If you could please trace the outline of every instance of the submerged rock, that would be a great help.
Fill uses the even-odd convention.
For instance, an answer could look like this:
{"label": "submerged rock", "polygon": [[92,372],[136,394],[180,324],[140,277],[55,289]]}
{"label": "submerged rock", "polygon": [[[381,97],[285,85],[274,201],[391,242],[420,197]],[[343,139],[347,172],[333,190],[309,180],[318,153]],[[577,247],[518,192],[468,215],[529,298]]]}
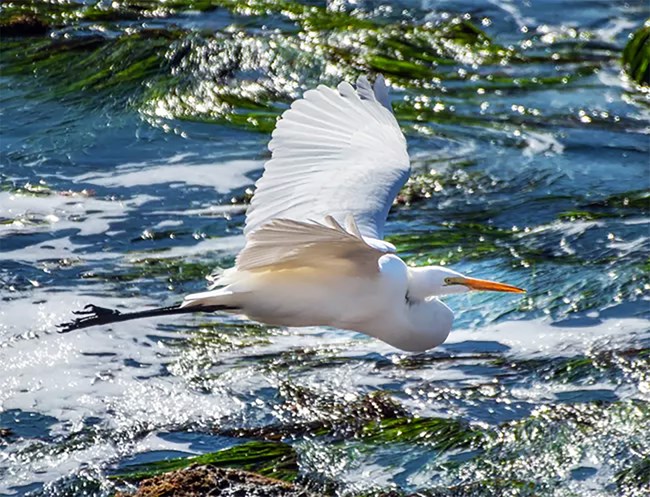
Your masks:
{"label": "submerged rock", "polygon": [[30,14],[19,14],[0,21],[0,37],[19,37],[42,36],[48,32],[49,27],[42,19]]}
{"label": "submerged rock", "polygon": [[247,471],[219,467],[212,465],[195,465],[187,468],[167,473],[143,480],[134,494],[118,493],[115,497],[200,497],[208,495],[216,497],[220,496],[263,497],[316,497],[311,493],[297,485],[278,480]]}

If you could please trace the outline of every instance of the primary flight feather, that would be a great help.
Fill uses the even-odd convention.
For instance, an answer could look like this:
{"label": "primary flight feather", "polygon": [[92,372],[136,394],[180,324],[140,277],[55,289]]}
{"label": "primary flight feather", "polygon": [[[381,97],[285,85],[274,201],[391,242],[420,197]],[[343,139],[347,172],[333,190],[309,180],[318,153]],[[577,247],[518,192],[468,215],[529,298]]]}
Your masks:
{"label": "primary flight feather", "polygon": [[274,131],[269,146],[272,157],[265,165],[264,173],[256,185],[256,190],[247,214],[245,232],[248,235],[270,220],[280,218],[306,222],[313,220],[322,221],[327,214],[341,223],[349,216],[353,216],[362,235],[379,239],[383,237],[383,227],[391,205],[397,193],[409,177],[410,165],[405,139],[387,101],[380,102],[374,94],[387,91],[382,77],[375,82],[375,92],[365,78],[358,78],[357,91],[348,83],[341,83],[336,90],[323,86],[308,91],[283,114]]}
{"label": "primary flight feather", "polygon": [[357,80],[356,89],[344,81],[335,90],[322,85],[307,92],[283,114],[274,131],[269,146],[272,156],[266,164],[247,213],[244,231],[246,242],[233,268],[226,270],[214,283],[209,291],[188,295],[180,305],[131,313],[88,306],[82,317],[62,326],[62,331],[150,316],[219,310],[239,312],[264,323],[285,326],[329,326],[361,332],[384,341],[402,350],[418,352],[432,348],[444,342],[451,329],[454,313],[437,297],[474,290],[487,290],[522,293],[522,289],[509,285],[466,277],[452,270],[436,266],[409,268],[395,253],[395,246],[383,240],[384,225],[394,198],[409,177],[410,163],[405,139],[393,114],[384,78],[379,76],[372,87],[364,76]]}

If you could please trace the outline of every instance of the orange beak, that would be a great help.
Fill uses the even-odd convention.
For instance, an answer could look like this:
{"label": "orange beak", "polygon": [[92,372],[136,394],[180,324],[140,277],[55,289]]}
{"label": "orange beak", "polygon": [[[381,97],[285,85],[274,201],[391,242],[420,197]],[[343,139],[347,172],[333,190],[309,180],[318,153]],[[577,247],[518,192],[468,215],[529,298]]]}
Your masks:
{"label": "orange beak", "polygon": [[516,293],[526,293],[525,290],[514,286],[502,283],[486,280],[463,277],[458,277],[454,278],[449,278],[450,284],[460,284],[466,286],[471,290],[494,291]]}

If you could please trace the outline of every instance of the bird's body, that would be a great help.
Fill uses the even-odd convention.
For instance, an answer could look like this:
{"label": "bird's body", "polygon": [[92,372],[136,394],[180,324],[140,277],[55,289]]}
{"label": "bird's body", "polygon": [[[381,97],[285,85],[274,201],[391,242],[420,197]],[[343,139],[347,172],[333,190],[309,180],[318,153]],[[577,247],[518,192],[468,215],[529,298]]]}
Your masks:
{"label": "bird's body", "polygon": [[453,313],[446,305],[434,298],[416,300],[408,296],[410,278],[409,267],[395,254],[384,254],[378,260],[378,271],[373,274],[356,274],[347,267],[299,268],[254,272],[227,271],[219,281],[223,287],[213,291],[187,296],[186,305],[225,305],[237,307],[251,319],[273,325],[294,327],[311,326],[328,326],[360,332],[382,340],[400,349],[408,351],[420,351],[432,348],[442,343],[448,336],[453,319]]}
{"label": "bird's body", "polygon": [[336,90],[323,86],[308,91],[287,110],[279,121],[269,144],[272,156],[266,165],[247,213],[245,229],[246,242],[233,267],[222,274],[209,291],[188,295],[180,306],[126,314],[91,306],[86,316],[64,326],[65,330],[154,315],[211,310],[235,310],[264,323],[282,326],[329,326],[361,332],[407,351],[424,351],[443,343],[452,328],[453,312],[436,297],[475,289],[515,292],[524,292],[513,286],[465,277],[449,269],[436,266],[409,268],[395,253],[395,246],[383,240],[384,224],[394,198],[411,173],[405,139],[392,112],[387,88],[382,77],[378,77],[373,89],[365,78],[360,77],[355,90],[349,83],[340,83]]}

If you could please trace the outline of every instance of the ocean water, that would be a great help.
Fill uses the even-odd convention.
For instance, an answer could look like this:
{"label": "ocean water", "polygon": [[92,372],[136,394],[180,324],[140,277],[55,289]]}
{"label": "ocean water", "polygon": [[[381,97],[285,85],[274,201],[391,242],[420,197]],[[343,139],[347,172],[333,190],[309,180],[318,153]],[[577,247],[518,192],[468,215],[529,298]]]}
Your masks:
{"label": "ocean water", "polygon": [[[259,438],[254,431],[274,426],[297,452],[299,480],[335,496],[387,491],[428,495],[527,495],[572,496],[647,495],[650,478],[650,265],[650,109],[648,94],[623,73],[619,56],[629,36],[650,14],[647,2],[467,1],[334,1],[323,3],[214,2],[214,8],[188,1],[169,8],[148,2],[57,4],[17,3],[2,13],[34,8],[49,27],[47,36],[2,39],[0,47],[0,430],[0,495],[111,495],[125,484],[109,477],[130,465],[216,451]],[[388,236],[410,264],[442,263],[473,276],[508,282],[528,289],[527,295],[479,293],[446,299],[458,316],[447,344],[425,354],[408,355],[363,335],[331,328],[281,329],[252,324],[242,316],[202,315],[141,320],[58,335],[55,326],[88,303],[129,310],[178,302],[184,294],[205,288],[207,274],[230,266],[242,244],[246,202],[269,154],[266,147],[275,117],[307,88],[380,71],[393,87],[393,104],[408,141],[414,173],[389,215]],[[310,433],[303,425],[356,414],[345,409],[375,395],[387,396],[404,418],[459,420],[459,432],[481,434],[469,444],[446,447],[444,433],[410,437],[387,429],[369,437],[376,415],[361,432]]]}

